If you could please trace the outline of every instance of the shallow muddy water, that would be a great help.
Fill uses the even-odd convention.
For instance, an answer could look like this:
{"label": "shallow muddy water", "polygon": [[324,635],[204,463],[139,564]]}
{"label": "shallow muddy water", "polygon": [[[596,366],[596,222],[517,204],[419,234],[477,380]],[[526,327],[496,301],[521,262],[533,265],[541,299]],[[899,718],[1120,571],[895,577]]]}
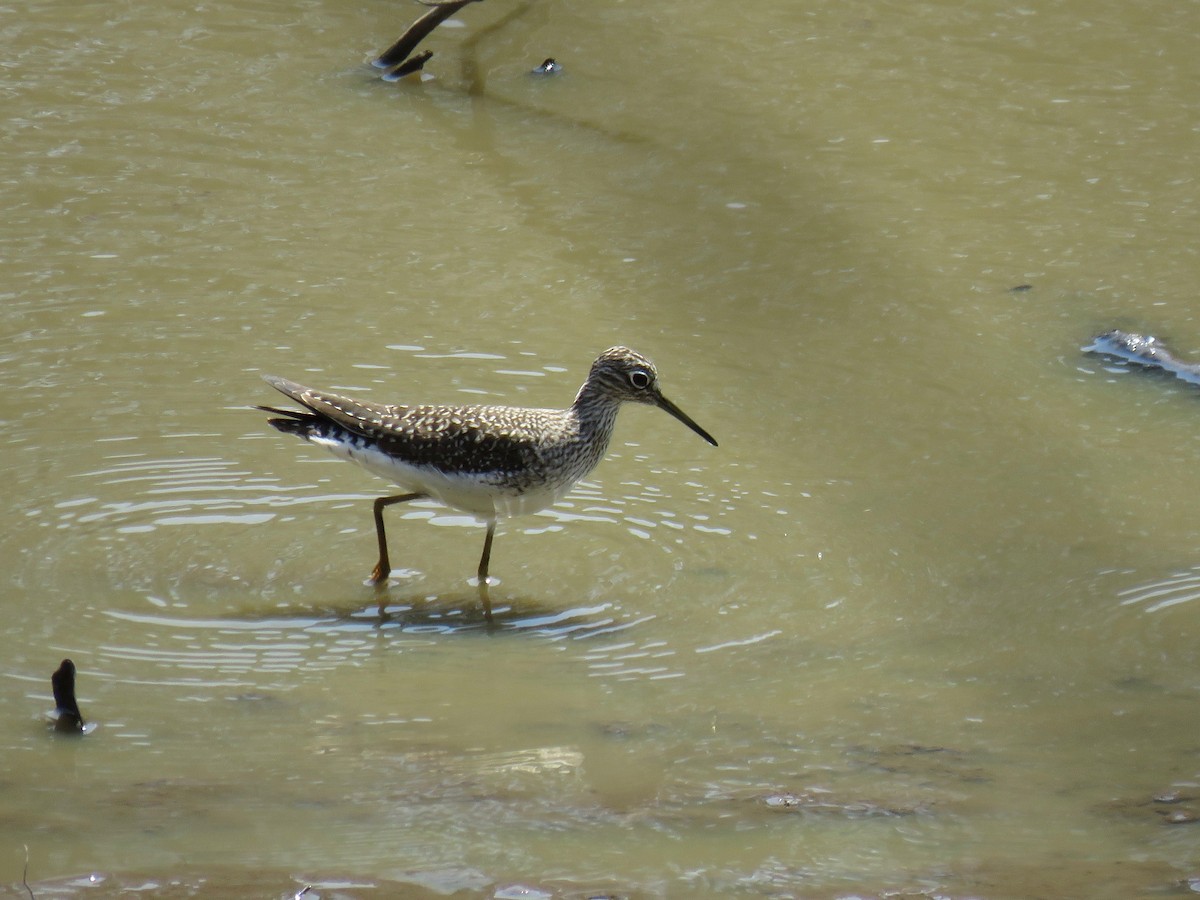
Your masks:
{"label": "shallow muddy water", "polygon": [[[4,9],[1,410],[6,512],[0,706],[0,884],[23,897],[22,870],[38,896],[164,895],[319,896],[638,897],[1121,897],[1200,891],[1197,737],[1200,601],[1200,396],[1194,386],[1114,366],[1079,349],[1107,327],[1153,332],[1198,361],[1200,5],[928,3],[473,3],[430,36],[427,74],[388,85],[367,65],[422,9],[375,2],[33,3]],[[484,531],[467,517],[424,503],[388,510],[394,577],[383,596],[364,585],[376,551],[369,504],[389,486],[270,428],[251,405],[279,403],[263,372],[378,400],[567,405],[599,350],[623,342],[657,361],[667,395],[721,442],[715,448],[649,407],[624,409],[608,459],[559,506],[501,526],[492,557],[494,626],[485,624],[472,578]],[[47,731],[51,674],[65,656],[78,664],[80,704],[96,731],[77,741]],[[548,55],[565,67],[552,79],[527,74]]]}

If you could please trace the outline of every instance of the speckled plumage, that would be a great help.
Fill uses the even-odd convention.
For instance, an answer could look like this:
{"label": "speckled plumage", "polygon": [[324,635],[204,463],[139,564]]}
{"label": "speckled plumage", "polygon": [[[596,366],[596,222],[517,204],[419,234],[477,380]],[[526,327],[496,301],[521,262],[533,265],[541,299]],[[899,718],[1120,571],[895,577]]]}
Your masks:
{"label": "speckled plumage", "polygon": [[278,430],[300,436],[405,488],[410,493],[376,500],[376,522],[381,556],[372,579],[381,582],[389,572],[381,507],[410,499],[431,498],[474,515],[489,525],[479,575],[484,582],[496,519],[535,512],[554,503],[599,463],[607,449],[621,402],[630,401],[655,405],[673,415],[714,446],[716,441],[660,393],[657,371],[648,359],[625,347],[613,347],[597,357],[573,404],[564,410],[484,405],[444,406],[402,406],[363,401],[309,388],[284,378],[264,375],[265,381],[304,407],[303,411],[258,407],[281,417],[268,420]]}

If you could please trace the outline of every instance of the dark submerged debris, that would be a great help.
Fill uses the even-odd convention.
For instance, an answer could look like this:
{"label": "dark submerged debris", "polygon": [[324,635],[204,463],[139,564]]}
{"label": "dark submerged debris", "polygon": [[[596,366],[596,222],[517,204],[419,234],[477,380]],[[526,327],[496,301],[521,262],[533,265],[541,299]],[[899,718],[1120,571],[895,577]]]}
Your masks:
{"label": "dark submerged debris", "polygon": [[1164,825],[1173,826],[1194,824],[1200,821],[1200,797],[1194,789],[1190,790],[1182,790],[1174,788],[1146,797],[1118,799],[1105,805],[1110,812],[1130,819],[1146,821],[1155,821]]}
{"label": "dark submerged debris", "polygon": [[56,708],[54,712],[54,721],[55,731],[60,733],[83,734],[85,723],[75,696],[75,687],[76,667],[72,660],[64,659],[52,676],[52,687]]}
{"label": "dark submerged debris", "polygon": [[911,816],[924,812],[924,808],[918,804],[908,805],[884,805],[868,801],[854,800],[850,801],[840,800],[819,792],[806,792],[780,791],[761,796],[760,801],[768,808],[773,810],[842,816],[852,819],[865,818]]}
{"label": "dark submerged debris", "polygon": [[[371,64],[377,68],[390,70],[383,78],[390,80],[395,80],[418,70],[432,57],[432,52],[427,52],[407,63],[410,56],[423,39],[429,35],[436,27],[463,7],[473,2],[481,2],[481,0],[418,0],[424,5],[431,8],[414,22],[393,45],[378,56]],[[413,66],[400,73],[407,66]]]}

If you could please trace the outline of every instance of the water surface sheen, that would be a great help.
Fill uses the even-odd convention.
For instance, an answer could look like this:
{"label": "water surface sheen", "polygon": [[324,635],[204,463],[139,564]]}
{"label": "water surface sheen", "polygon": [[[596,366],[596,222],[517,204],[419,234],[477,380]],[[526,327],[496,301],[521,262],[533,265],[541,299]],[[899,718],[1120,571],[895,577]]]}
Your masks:
{"label": "water surface sheen", "polygon": [[[1128,897],[1182,890],[1199,875],[1196,739],[1200,608],[1200,398],[1193,387],[1081,354],[1091,335],[1113,326],[1156,333],[1185,358],[1200,359],[1197,4],[933,2],[857,4],[494,0],[469,6],[430,38],[426,77],[386,85],[366,63],[421,12],[414,3],[30,2],[5,10],[0,240],[4,491],[0,815],[0,882],[20,887],[24,851],[34,891],[103,897],[135,888],[167,895],[282,896],[312,882],[323,896],[835,896]],[[362,584],[375,558],[369,501],[387,486],[270,428],[248,405],[277,402],[261,372],[383,400],[566,405],[598,351],[621,342],[657,360],[666,393],[721,442],[713,449],[671,418],[645,407],[624,410],[608,460],[559,506],[502,527],[492,559],[496,626],[486,627],[471,580],[484,531],[464,516],[424,503],[390,509],[394,581],[382,598]],[[82,711],[100,727],[80,741],[47,732],[51,674],[65,656],[77,662]],[[565,67],[554,79],[527,75],[547,55]]]}

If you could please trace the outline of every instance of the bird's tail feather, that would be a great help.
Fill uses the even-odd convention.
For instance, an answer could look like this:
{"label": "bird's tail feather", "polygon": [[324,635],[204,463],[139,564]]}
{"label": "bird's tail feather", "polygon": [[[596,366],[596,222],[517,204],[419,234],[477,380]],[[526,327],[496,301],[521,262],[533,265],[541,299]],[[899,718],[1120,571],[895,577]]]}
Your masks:
{"label": "bird's tail feather", "polygon": [[310,412],[284,409],[267,406],[256,406],[255,408],[261,411],[273,414],[281,418],[268,418],[268,424],[284,433],[294,434],[306,439],[312,435],[319,420],[318,416]]}

